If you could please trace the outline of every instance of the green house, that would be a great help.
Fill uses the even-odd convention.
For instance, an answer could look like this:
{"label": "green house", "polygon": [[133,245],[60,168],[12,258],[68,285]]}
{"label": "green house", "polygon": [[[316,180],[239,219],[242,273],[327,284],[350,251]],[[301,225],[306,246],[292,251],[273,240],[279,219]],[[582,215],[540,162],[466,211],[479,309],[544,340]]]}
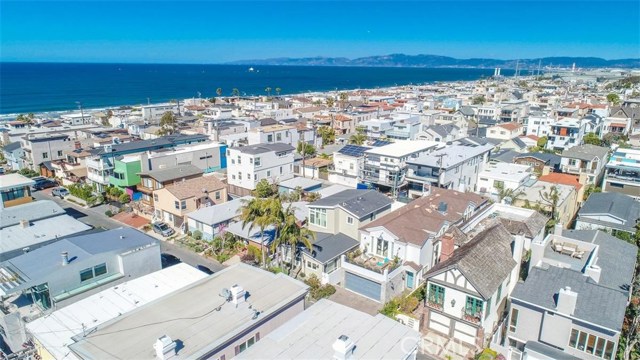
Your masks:
{"label": "green house", "polygon": [[116,160],[115,159],[113,175],[110,176],[110,184],[119,188],[132,187],[140,183],[140,176],[137,174],[141,172],[141,163],[139,157],[124,157]]}

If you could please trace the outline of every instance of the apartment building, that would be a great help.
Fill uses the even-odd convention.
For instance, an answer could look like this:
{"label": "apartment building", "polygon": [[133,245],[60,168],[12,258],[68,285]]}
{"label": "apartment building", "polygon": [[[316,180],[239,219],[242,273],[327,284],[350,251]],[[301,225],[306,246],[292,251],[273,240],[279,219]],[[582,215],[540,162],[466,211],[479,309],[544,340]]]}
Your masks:
{"label": "apartment building", "polygon": [[606,166],[605,174],[602,186],[602,191],[607,192],[616,192],[626,194],[638,199],[640,198],[640,149],[627,149],[617,148],[611,156]]}
{"label": "apartment building", "polygon": [[250,194],[260,180],[265,179],[271,183],[276,183],[293,178],[294,174],[293,164],[294,160],[294,147],[288,144],[278,143],[268,144],[253,145],[241,147],[232,147],[227,149],[228,168],[227,173],[227,179],[229,186],[229,193],[242,196]]}
{"label": "apartment building", "polygon": [[571,118],[563,118],[551,125],[551,133],[547,136],[548,140],[546,148],[552,150],[563,150],[582,144],[582,140],[586,132],[586,127],[584,122],[579,119]]}
{"label": "apartment building", "polygon": [[250,145],[281,143],[287,144],[296,147],[300,139],[299,134],[295,126],[278,124],[263,126],[249,130],[247,138],[249,146]]}
{"label": "apartment building", "polygon": [[24,166],[36,171],[46,176],[53,176],[54,174],[47,173],[47,167],[44,163],[50,164],[51,161],[65,159],[66,157],[65,153],[74,149],[74,140],[69,135],[63,134],[29,134],[22,137],[21,146],[24,152]]}
{"label": "apartment building", "polygon": [[556,119],[547,115],[546,113],[533,113],[529,115],[526,125],[525,135],[533,135],[538,137],[542,137],[547,136],[551,133],[551,125],[555,123]]}
{"label": "apartment building", "polygon": [[346,145],[336,152],[333,153],[333,166],[329,168],[329,172],[328,179],[331,183],[344,185],[349,187],[356,188],[359,181],[359,176],[364,163],[364,152],[372,148],[368,147],[355,145]]}

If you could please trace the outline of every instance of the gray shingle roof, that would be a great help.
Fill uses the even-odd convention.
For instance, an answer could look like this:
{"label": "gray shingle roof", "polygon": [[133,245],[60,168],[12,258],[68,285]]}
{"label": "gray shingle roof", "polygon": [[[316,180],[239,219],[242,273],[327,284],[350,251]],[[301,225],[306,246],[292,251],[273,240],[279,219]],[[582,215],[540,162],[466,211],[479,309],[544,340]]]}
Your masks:
{"label": "gray shingle roof", "polygon": [[295,149],[291,145],[282,143],[274,143],[270,144],[266,144],[252,145],[240,147],[234,147],[231,149],[237,150],[243,153],[248,154],[253,154],[253,155],[257,154],[266,153],[274,151],[276,152],[287,151],[292,151]]}
{"label": "gray shingle roof", "polygon": [[203,173],[203,171],[197,167],[193,165],[189,164],[185,164],[162,169],[157,169],[139,173],[141,175],[145,175],[155,179],[156,181],[163,182],[179,179],[186,177],[192,176]]}
{"label": "gray shingle roof", "polygon": [[549,219],[536,211],[530,217],[523,221],[519,221],[511,219],[501,217],[500,220],[501,222],[510,233],[515,235],[522,234],[529,238],[535,237],[545,226],[548,220]]}
{"label": "gray shingle roof", "polygon": [[[636,221],[640,218],[640,203],[629,196],[622,194],[613,192],[611,193],[595,193],[591,194],[578,213],[578,219],[581,221],[610,227],[631,232],[635,232]],[[601,214],[609,214],[625,221],[624,224],[603,221],[601,220],[587,218],[586,216],[593,215],[599,215]]]}
{"label": "gray shingle roof", "polygon": [[339,207],[354,215],[360,219],[376,211],[388,206],[393,202],[390,198],[375,190],[370,190],[348,189],[309,204],[308,207]]}
{"label": "gray shingle roof", "polygon": [[501,223],[492,226],[476,235],[472,240],[455,250],[450,258],[435,265],[426,275],[430,277],[452,268],[457,268],[473,286],[484,299],[488,300],[497,290],[500,285],[510,274],[512,270],[517,264],[511,255],[511,235]]}
{"label": "gray shingle roof", "polygon": [[358,246],[359,245],[359,241],[353,239],[344,234],[340,233],[335,234],[323,233],[318,232],[316,235],[316,240],[313,244],[313,249],[310,254],[309,249],[304,248],[304,252],[311,255],[315,259],[321,263],[325,264],[348,251]]}
{"label": "gray shingle roof", "polygon": [[597,157],[601,160],[605,159],[609,151],[609,149],[605,147],[602,147],[589,144],[574,146],[570,148],[563,151],[561,156],[564,158],[571,158],[583,160],[590,161]]}
{"label": "gray shingle roof", "polygon": [[561,162],[561,157],[555,154],[536,152],[530,152],[528,153],[524,153],[517,155],[514,159],[530,157],[537,159],[544,162],[546,164],[553,167],[553,168],[558,169]]}
{"label": "gray shingle roof", "polygon": [[9,153],[20,148],[21,148],[21,144],[19,141],[15,141],[17,142],[10,143],[6,145],[3,147],[3,151]]}
{"label": "gray shingle roof", "polygon": [[527,352],[529,351],[537,353],[548,357],[555,360],[580,360],[580,358],[573,356],[562,351],[558,349],[542,343],[535,341],[529,341],[525,344],[525,348]]}

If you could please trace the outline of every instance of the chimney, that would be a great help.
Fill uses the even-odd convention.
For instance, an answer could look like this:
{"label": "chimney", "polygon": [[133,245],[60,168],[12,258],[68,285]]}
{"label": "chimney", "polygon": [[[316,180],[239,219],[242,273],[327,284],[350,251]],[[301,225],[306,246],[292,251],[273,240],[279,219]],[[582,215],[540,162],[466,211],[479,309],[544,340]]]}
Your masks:
{"label": "chimney", "polygon": [[21,219],[23,220],[20,220],[20,227],[22,228],[26,228],[30,226],[30,224],[29,220],[25,219]]}
{"label": "chimney", "polygon": [[164,335],[157,339],[153,346],[156,354],[156,358],[162,360],[170,359],[175,356],[176,342],[166,335]]}
{"label": "chimney", "polygon": [[62,265],[65,266],[69,264],[69,256],[67,251],[65,251],[61,253],[62,259]]}
{"label": "chimney", "polygon": [[566,315],[573,315],[576,306],[578,293],[571,291],[571,287],[567,286],[560,290],[558,294],[556,309],[559,312]]}
{"label": "chimney", "polygon": [[242,287],[236,284],[237,285],[233,285],[230,289],[232,302],[237,306],[239,304],[245,302],[246,292]]}
{"label": "chimney", "polygon": [[601,268],[597,265],[591,265],[586,268],[585,273],[588,276],[594,281],[599,284],[599,281],[601,273]]}
{"label": "chimney", "polygon": [[440,202],[439,203],[438,208],[437,208],[439,212],[443,214],[443,215],[447,213],[448,204],[446,202],[442,201]]}
{"label": "chimney", "polygon": [[563,227],[561,222],[559,222],[554,225],[554,227],[553,234],[557,236],[562,236],[562,233]]}
{"label": "chimney", "polygon": [[441,253],[439,259],[440,262],[444,261],[451,257],[455,249],[455,242],[454,238],[451,233],[446,233],[440,238],[441,244]]}
{"label": "chimney", "polygon": [[333,360],[347,360],[353,358],[353,354],[355,350],[355,344],[351,341],[349,337],[345,335],[341,335],[333,344],[332,347],[334,351]]}
{"label": "chimney", "polygon": [[80,141],[75,141],[74,143],[74,147],[77,151],[78,150],[82,148]]}

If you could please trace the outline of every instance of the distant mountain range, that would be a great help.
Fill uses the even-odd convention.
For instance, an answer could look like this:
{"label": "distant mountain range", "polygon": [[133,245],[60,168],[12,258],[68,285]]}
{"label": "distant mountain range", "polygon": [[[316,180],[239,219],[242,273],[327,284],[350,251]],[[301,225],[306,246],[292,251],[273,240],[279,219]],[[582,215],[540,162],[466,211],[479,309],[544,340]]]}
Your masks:
{"label": "distant mountain range", "polygon": [[457,59],[452,57],[432,55],[419,55],[392,54],[388,55],[372,56],[351,59],[340,57],[275,58],[258,60],[242,60],[230,62],[227,64],[246,65],[272,65],[325,66],[359,66],[382,67],[414,67],[437,68],[494,68],[513,69],[517,66],[521,69],[537,69],[539,62],[544,67],[548,66],[557,67],[570,67],[575,63],[577,68],[600,68],[604,67],[615,68],[640,68],[640,59],[623,59],[609,60],[593,57],[550,57],[530,59],[506,60],[483,58]]}

